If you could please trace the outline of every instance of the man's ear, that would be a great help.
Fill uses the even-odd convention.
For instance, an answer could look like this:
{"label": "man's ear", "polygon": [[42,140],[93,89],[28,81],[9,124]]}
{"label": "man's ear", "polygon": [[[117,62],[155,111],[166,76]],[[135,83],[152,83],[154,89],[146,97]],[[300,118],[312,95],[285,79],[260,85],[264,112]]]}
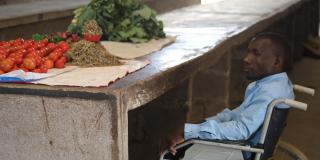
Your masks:
{"label": "man's ear", "polygon": [[278,56],[276,56],[275,59],[274,63],[275,67],[280,68],[282,67],[283,61],[282,57]]}

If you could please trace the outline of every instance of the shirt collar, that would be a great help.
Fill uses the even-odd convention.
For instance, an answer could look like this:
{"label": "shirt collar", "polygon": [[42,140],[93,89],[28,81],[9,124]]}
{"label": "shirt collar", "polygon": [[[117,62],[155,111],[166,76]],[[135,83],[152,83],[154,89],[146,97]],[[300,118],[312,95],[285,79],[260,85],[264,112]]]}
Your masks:
{"label": "shirt collar", "polygon": [[256,81],[255,83],[258,85],[258,84],[262,84],[266,82],[272,81],[276,79],[284,79],[282,78],[288,79],[287,73],[286,72],[283,72],[279,73],[268,76]]}

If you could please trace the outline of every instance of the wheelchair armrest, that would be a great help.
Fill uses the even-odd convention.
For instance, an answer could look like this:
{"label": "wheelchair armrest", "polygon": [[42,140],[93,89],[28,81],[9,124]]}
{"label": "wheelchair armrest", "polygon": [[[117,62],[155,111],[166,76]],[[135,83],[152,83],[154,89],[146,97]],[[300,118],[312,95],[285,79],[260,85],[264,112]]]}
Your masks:
{"label": "wheelchair armrest", "polygon": [[[208,140],[194,139],[190,139],[176,146],[177,153],[175,154],[177,155],[172,155],[170,152],[166,151],[163,153],[160,159],[178,160],[184,157],[184,155],[187,149],[191,147],[194,144],[210,145],[215,146],[227,148],[236,149],[244,151],[246,151],[258,153],[263,153],[264,151],[263,149],[259,148],[253,148],[249,145],[246,143],[241,142],[243,141],[239,141],[221,140]],[[225,143],[222,142],[227,142]]]}

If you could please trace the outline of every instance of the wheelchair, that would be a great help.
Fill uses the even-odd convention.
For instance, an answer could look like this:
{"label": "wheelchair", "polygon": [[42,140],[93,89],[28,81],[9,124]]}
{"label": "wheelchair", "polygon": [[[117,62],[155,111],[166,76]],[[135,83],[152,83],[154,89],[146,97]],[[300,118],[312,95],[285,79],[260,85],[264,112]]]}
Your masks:
{"label": "wheelchair", "polygon": [[[288,113],[290,108],[295,108],[306,111],[307,109],[307,104],[299,101],[287,99],[274,99],[268,106],[267,111],[261,130],[261,134],[258,145],[251,146],[247,141],[212,140],[191,139],[184,142],[176,146],[177,153],[173,156],[168,150],[161,154],[160,160],[244,160],[243,152],[249,152],[254,154],[249,160],[266,160],[272,157],[275,148],[283,130],[285,126]],[[316,90],[295,84],[293,86],[294,90],[314,96]],[[280,108],[274,107],[281,103],[287,104],[289,108]]]}

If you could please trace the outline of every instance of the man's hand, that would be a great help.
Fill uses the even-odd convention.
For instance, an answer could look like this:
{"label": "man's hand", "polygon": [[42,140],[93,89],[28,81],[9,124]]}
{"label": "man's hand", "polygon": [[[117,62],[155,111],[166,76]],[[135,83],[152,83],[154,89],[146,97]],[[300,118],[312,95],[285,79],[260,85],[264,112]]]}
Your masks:
{"label": "man's hand", "polygon": [[184,140],[184,127],[181,127],[177,129],[172,133],[170,134],[166,137],[165,138],[160,147],[160,154],[161,154],[167,149],[174,155],[175,155],[177,151],[176,152],[175,146],[178,144],[182,143]]}

